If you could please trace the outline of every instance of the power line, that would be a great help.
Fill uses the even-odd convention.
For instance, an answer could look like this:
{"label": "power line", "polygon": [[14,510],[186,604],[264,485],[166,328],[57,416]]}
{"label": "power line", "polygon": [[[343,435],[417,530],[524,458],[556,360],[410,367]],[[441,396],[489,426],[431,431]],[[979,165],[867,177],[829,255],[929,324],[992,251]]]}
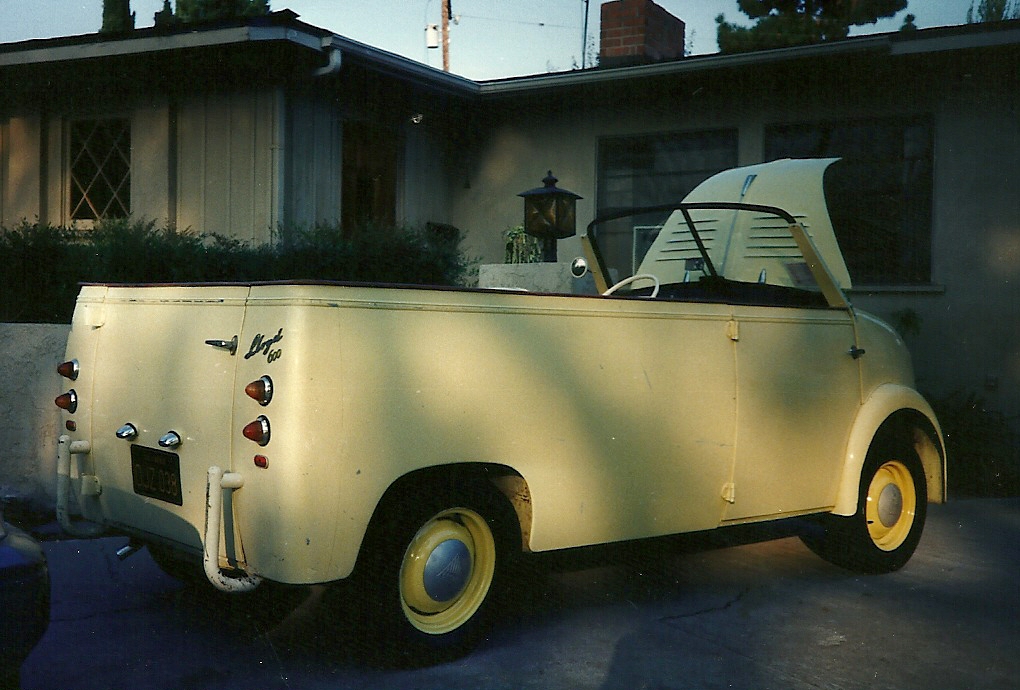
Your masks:
{"label": "power line", "polygon": [[571,25],[528,21],[504,18],[488,17],[460,13],[462,14],[456,15],[461,18],[469,18],[478,20],[525,25],[554,28],[560,28],[573,30],[577,30],[581,27],[577,25]]}

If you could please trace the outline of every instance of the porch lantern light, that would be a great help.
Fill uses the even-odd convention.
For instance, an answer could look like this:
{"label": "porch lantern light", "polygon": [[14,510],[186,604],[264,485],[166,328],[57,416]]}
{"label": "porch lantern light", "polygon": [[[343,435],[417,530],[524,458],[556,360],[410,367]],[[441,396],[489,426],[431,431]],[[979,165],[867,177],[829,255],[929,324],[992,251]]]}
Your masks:
{"label": "porch lantern light", "polygon": [[540,239],[543,247],[542,258],[544,262],[557,262],[557,240],[567,238],[576,235],[576,200],[584,198],[572,192],[556,187],[558,180],[550,170],[543,180],[543,186],[517,194],[524,199],[524,229],[526,233]]}

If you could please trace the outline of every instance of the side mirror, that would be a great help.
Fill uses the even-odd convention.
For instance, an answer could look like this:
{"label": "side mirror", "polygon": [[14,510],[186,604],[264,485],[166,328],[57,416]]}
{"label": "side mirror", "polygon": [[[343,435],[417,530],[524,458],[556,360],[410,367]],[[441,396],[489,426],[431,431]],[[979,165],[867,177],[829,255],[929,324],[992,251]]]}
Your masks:
{"label": "side mirror", "polygon": [[579,279],[588,274],[589,268],[587,260],[582,257],[576,257],[571,263],[571,274],[575,279]]}

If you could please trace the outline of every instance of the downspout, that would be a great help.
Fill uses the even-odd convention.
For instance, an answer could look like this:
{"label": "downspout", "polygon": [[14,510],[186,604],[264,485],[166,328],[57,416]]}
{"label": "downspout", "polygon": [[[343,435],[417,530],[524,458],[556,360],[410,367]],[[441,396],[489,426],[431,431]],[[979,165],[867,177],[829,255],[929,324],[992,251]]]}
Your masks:
{"label": "downspout", "polygon": [[339,73],[342,63],[342,54],[339,45],[335,44],[333,35],[321,38],[321,47],[327,58],[327,63],[323,66],[313,71],[313,77],[325,77]]}

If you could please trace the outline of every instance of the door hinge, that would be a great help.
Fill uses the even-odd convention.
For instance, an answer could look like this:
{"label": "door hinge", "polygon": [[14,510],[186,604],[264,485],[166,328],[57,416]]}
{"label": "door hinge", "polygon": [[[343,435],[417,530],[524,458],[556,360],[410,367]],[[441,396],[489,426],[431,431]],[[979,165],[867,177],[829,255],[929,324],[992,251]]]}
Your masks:
{"label": "door hinge", "polygon": [[735,483],[729,482],[723,485],[721,496],[727,503],[734,504],[735,502]]}
{"label": "door hinge", "polygon": [[739,341],[739,323],[735,320],[730,320],[727,324],[727,336],[730,340],[735,341]]}

